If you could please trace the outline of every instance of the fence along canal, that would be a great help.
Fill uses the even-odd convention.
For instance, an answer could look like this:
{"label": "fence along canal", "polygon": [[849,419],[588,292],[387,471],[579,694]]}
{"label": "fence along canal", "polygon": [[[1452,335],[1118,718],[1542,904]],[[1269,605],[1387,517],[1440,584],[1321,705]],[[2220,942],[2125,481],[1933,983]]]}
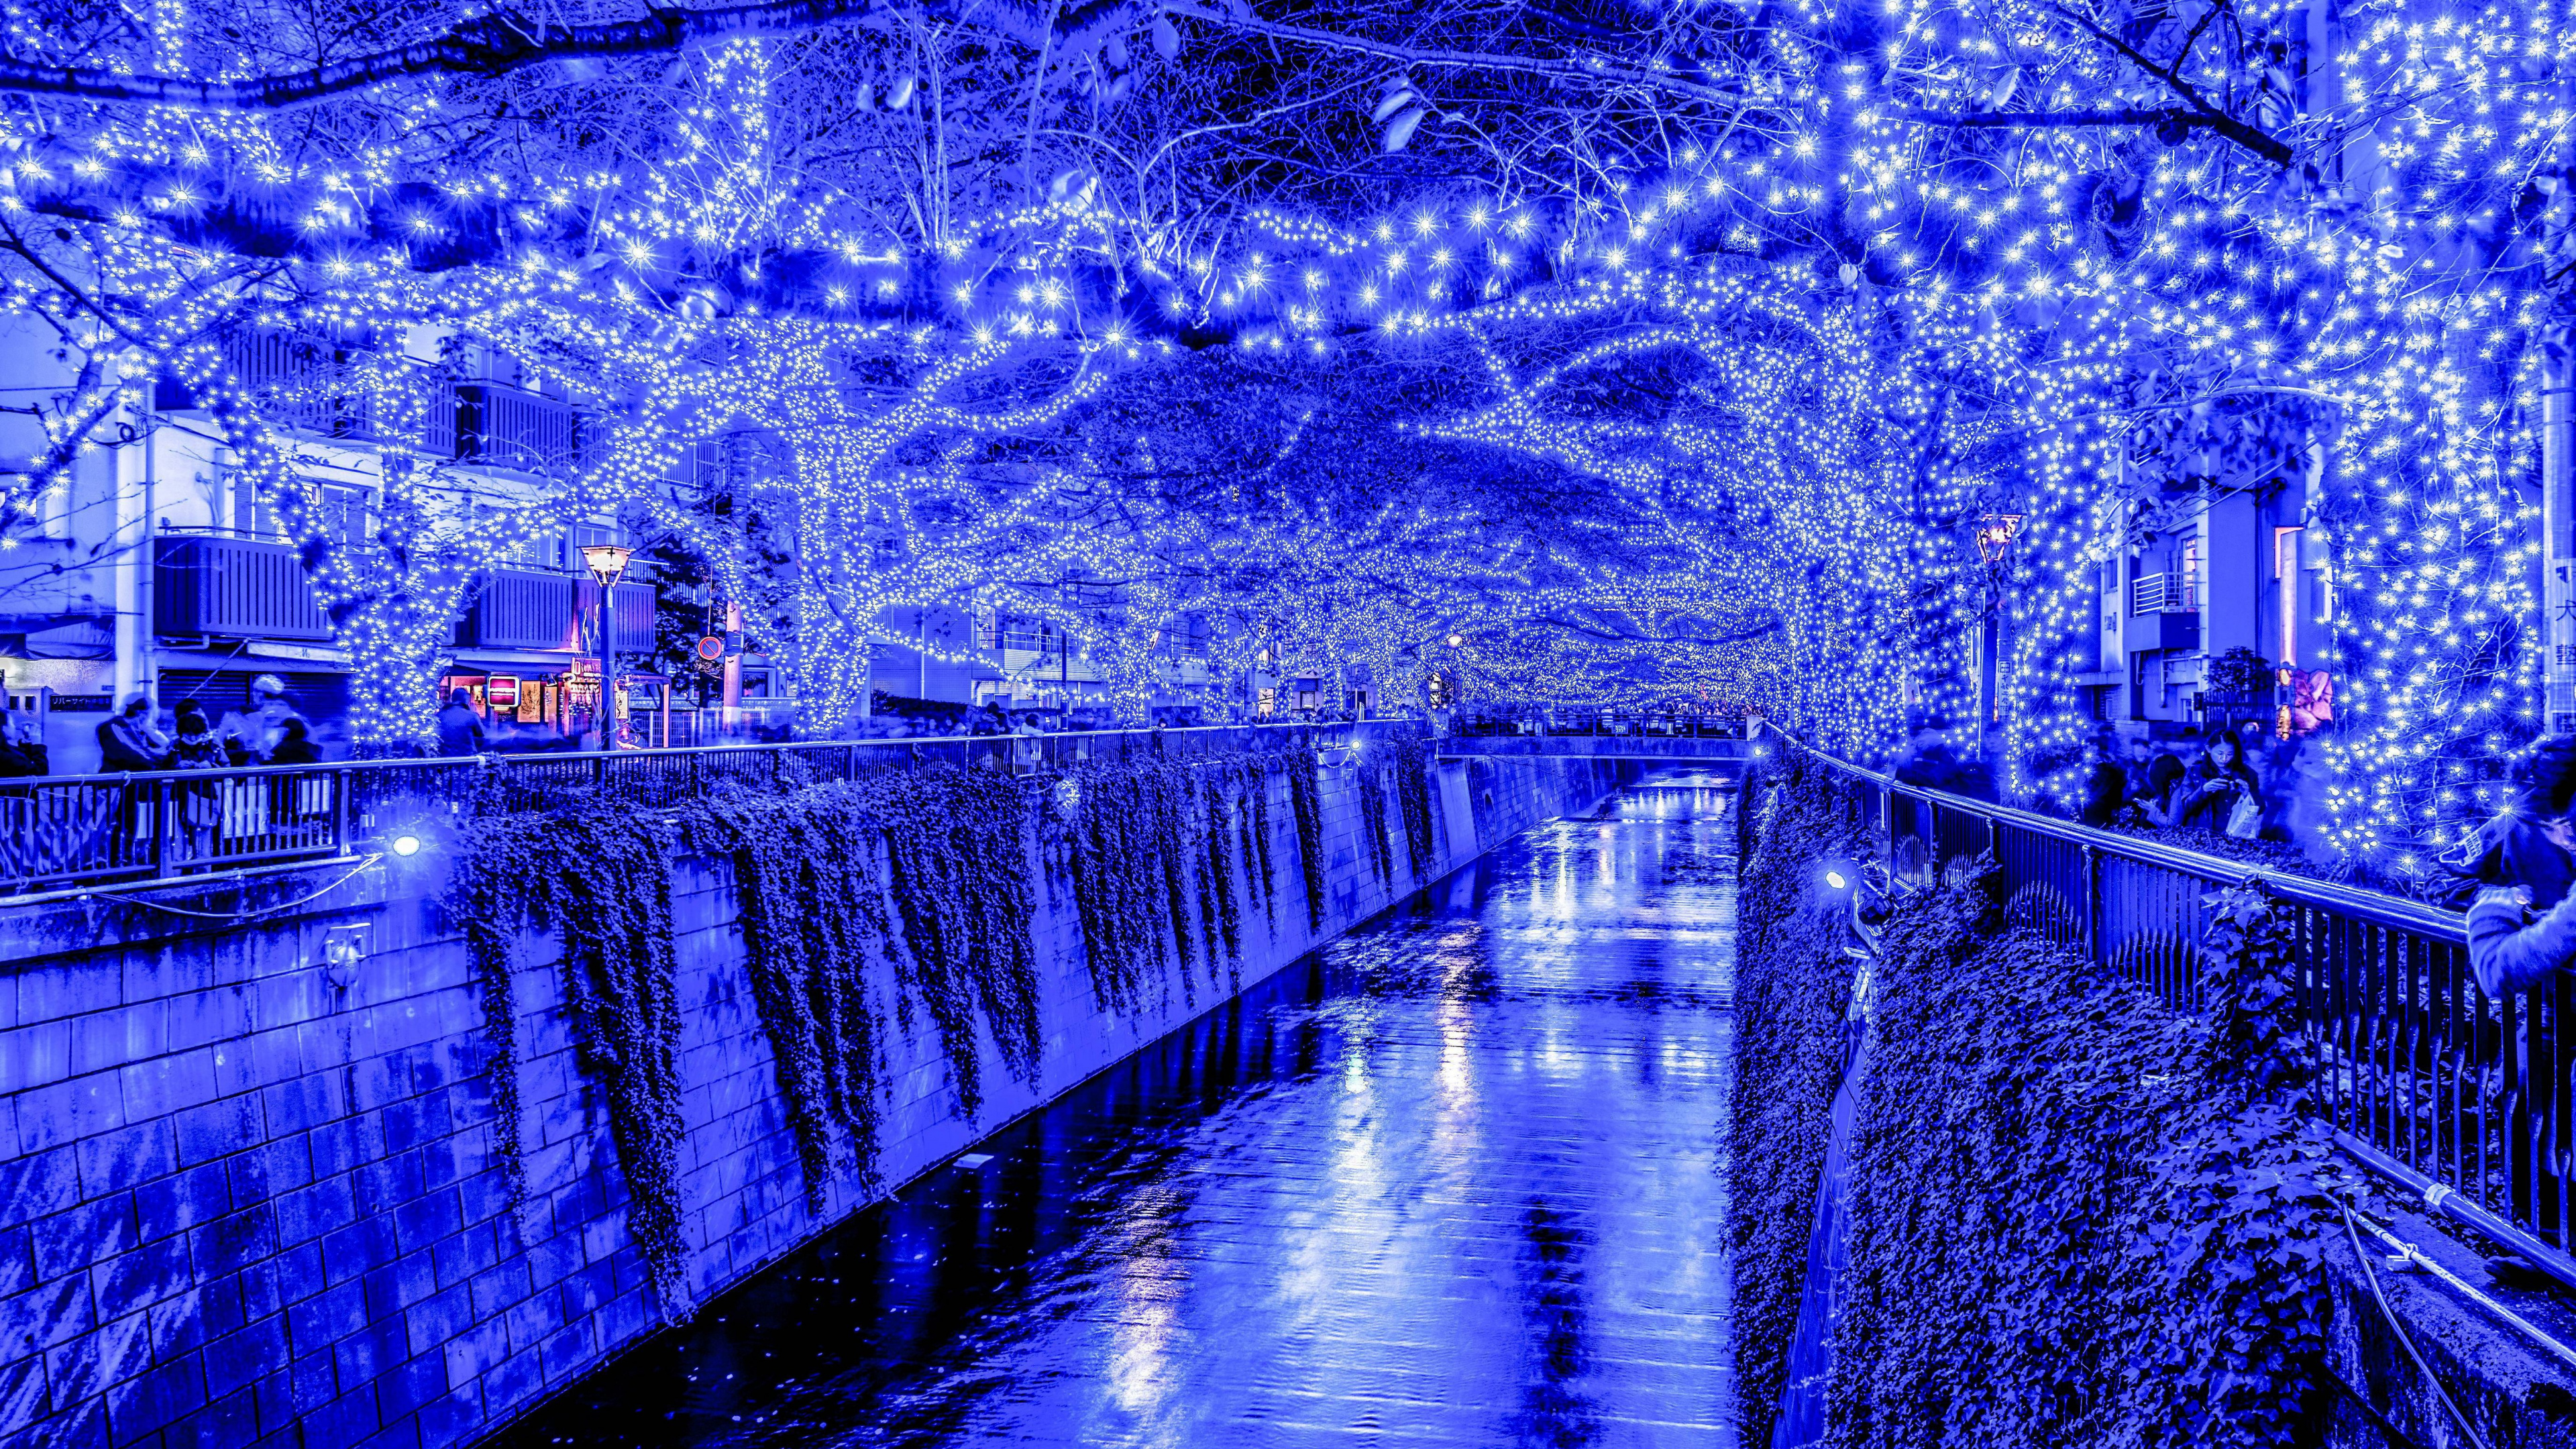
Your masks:
{"label": "fence along canal", "polygon": [[[2576,1085],[2576,976],[2562,971],[2544,988],[2500,1001],[2481,992],[2468,967],[2464,916],[2378,892],[2336,885],[1894,781],[1890,776],[1807,751],[1839,776],[1874,827],[1885,864],[1896,878],[1933,881],[1950,860],[1991,852],[2002,871],[2009,918],[2153,990],[2179,1010],[2203,1005],[2199,965],[2212,914],[2209,895],[2225,885],[2256,888],[2296,912],[2298,1021],[2321,1066],[2316,1092],[2340,1149],[2359,1163],[2419,1194],[2429,1209],[2510,1248],[2559,1281],[2576,1287],[2569,1131]],[[1772,730],[1764,736],[1776,748],[1808,748]]]}

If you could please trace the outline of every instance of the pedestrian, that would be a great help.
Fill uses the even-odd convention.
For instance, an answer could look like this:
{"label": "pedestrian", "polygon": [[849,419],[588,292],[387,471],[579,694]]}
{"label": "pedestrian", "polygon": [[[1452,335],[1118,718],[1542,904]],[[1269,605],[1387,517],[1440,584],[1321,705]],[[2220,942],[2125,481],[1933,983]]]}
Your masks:
{"label": "pedestrian", "polygon": [[42,737],[42,730],[34,719],[15,710],[0,716],[0,778],[25,778],[46,776],[49,772],[49,751]]}
{"label": "pedestrian", "polygon": [[[221,769],[229,763],[226,747],[196,699],[183,700],[174,713],[175,735],[172,743],[170,768],[193,771]],[[222,815],[222,801],[216,781],[179,785],[174,791],[174,807],[190,857],[211,856]]]}
{"label": "pedestrian", "polygon": [[2109,828],[2119,822],[2127,807],[2129,798],[2129,777],[2122,767],[2108,735],[2097,735],[2091,743],[2092,763],[2088,773],[2085,804],[2079,816],[2083,824],[2097,828]]}
{"label": "pedestrian", "polygon": [[1013,772],[1035,774],[1042,760],[1044,747],[1041,737],[1042,730],[1035,710],[1020,714],[1012,751]]}
{"label": "pedestrian", "polygon": [[2140,739],[2133,748],[2133,754],[2143,757],[2138,769],[2138,784],[2134,787],[2131,802],[2138,819],[2148,827],[2162,828],[2175,823],[2177,790],[2192,767],[2174,750],[2160,747],[2150,739]]}
{"label": "pedestrian", "polygon": [[2569,894],[2576,881],[2576,858],[2552,830],[2552,823],[2566,814],[2567,796],[2576,795],[2576,735],[2552,735],[2534,742],[2515,762],[2510,777],[2513,794],[2505,809],[2437,858],[2437,865],[2461,883],[2458,888],[2438,894],[2445,904],[2465,907],[2481,885],[2522,889],[2536,909],[2548,910]]}
{"label": "pedestrian", "polygon": [[299,716],[289,718],[283,724],[278,742],[272,750],[269,762],[275,766],[320,764],[319,752],[312,740],[306,722]]}
{"label": "pedestrian", "polygon": [[440,755],[451,757],[479,755],[486,751],[487,741],[481,718],[473,707],[471,689],[459,685],[451,690],[446,704],[438,714],[436,724]]}
{"label": "pedestrian", "polygon": [[229,762],[235,765],[268,764],[286,720],[301,718],[287,698],[286,684],[277,674],[263,673],[251,681],[251,701],[247,708],[226,713],[217,732]]}
{"label": "pedestrian", "polygon": [[2200,760],[2188,770],[2177,789],[2172,813],[2174,826],[2251,839],[2259,830],[2261,782],[2242,758],[2242,746],[2236,734],[2221,727],[2205,737]]}
{"label": "pedestrian", "polygon": [[153,725],[154,707],[150,695],[138,693],[129,697],[117,715],[97,726],[96,734],[101,750],[101,768],[103,772],[151,771],[165,768],[170,752],[169,740]]}
{"label": "pedestrian", "polygon": [[1957,784],[1960,770],[1959,761],[1942,731],[1930,724],[1917,727],[1891,773],[1898,783],[1929,790],[1954,791]]}
{"label": "pedestrian", "polygon": [[2576,829],[2568,818],[2576,799],[2576,736],[2559,735],[2542,738],[2517,763],[2512,777],[2517,790],[2513,805],[2441,859],[2445,868],[2477,884],[2468,907],[2467,930],[2471,970],[2483,992],[2497,998],[2545,984],[2576,959],[2576,893],[2569,890],[2576,877]]}

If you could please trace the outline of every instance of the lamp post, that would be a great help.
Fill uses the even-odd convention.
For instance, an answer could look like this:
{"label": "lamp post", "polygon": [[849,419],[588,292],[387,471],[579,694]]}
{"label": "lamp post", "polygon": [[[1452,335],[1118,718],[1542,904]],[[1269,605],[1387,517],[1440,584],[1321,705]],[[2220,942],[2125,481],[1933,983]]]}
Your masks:
{"label": "lamp post", "polygon": [[613,592],[631,560],[632,549],[622,545],[605,543],[582,546],[582,557],[599,588],[599,621],[598,630],[601,670],[600,749],[616,749],[616,705],[614,676],[614,621]]}
{"label": "lamp post", "polygon": [[1977,737],[1982,755],[1994,756],[1994,733],[2000,722],[2000,688],[2002,681],[1999,656],[2003,645],[2002,593],[2012,545],[2025,515],[1994,513],[1981,516],[1973,537],[1985,570],[1985,597],[1978,630],[1974,637],[1980,657],[1977,661]]}

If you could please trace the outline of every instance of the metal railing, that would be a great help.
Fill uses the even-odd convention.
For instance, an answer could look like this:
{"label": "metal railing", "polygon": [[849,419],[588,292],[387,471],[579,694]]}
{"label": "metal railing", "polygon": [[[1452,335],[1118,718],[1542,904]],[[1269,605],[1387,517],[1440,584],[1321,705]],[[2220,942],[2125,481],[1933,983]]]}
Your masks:
{"label": "metal railing", "polygon": [[[1950,860],[1991,853],[2002,872],[2008,918],[2150,989],[2181,1011],[2203,1007],[2202,962],[2216,888],[2249,885],[2294,913],[2298,1025],[2321,1068],[2314,1093],[2340,1147],[2355,1160],[2421,1195],[2425,1206],[2504,1245],[2563,1282],[2576,1285],[2570,1174],[2575,1172],[2576,976],[2561,971],[2545,989],[2497,1001],[2479,990],[2468,967],[2463,916],[2377,892],[2355,889],[1923,788],[1808,750],[1852,788],[1896,879],[1935,881]],[[1783,748],[1808,748],[1774,730],[1764,733]]]}
{"label": "metal railing", "polygon": [[0,781],[0,900],[55,890],[352,857],[377,849],[405,833],[473,811],[532,808],[591,795],[649,805],[674,804],[724,787],[787,788],[940,764],[1036,774],[1148,755],[1189,757],[1296,746],[1333,748],[1407,728],[1391,723],[1325,726],[1240,726],[892,740],[713,745],[695,748],[343,762],[309,765],[145,772]]}
{"label": "metal railing", "polygon": [[2158,573],[2134,577],[2131,588],[2132,616],[2143,616],[2172,611],[2190,611],[2196,609],[2193,580],[2188,575]]}
{"label": "metal railing", "polygon": [[1698,713],[1593,711],[1562,711],[1511,713],[1462,711],[1453,718],[1452,731],[1460,735],[1600,736],[1746,738],[1747,726],[1744,716]]}

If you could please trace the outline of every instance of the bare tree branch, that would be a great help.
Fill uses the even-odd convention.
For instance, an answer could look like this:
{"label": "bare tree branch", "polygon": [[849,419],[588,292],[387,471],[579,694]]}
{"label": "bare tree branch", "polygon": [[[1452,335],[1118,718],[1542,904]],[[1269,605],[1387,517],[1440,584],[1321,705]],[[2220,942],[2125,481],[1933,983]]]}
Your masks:
{"label": "bare tree branch", "polygon": [[[2179,74],[2180,55],[2174,64],[2161,66],[2116,35],[2062,5],[2054,5],[2059,14],[2160,81],[2188,105],[2188,114],[2170,123],[2205,128],[2279,166],[2287,167],[2295,158],[2295,151],[2286,143],[2216,107]],[[2200,31],[2196,26],[2191,35],[2195,42]]]}
{"label": "bare tree branch", "polygon": [[1470,52],[1414,47],[1268,21],[1248,15],[1230,15],[1177,0],[1162,7],[1169,13],[1236,30],[1303,43],[1379,56],[1393,61],[1430,68],[1510,72],[1596,85],[1630,85],[1660,90],[1731,108],[1742,106],[1743,98],[1732,91],[1598,59],[1564,60],[1483,52]]}
{"label": "bare tree branch", "polygon": [[0,58],[0,93],[63,95],[92,101],[144,103],[214,111],[285,110],[398,79],[445,73],[495,77],[553,60],[668,53],[723,40],[799,34],[854,21],[878,12],[878,0],[769,0],[765,3],[701,10],[653,8],[644,19],[561,27],[500,11],[472,17],[431,39],[298,72],[226,81],[118,73]]}

